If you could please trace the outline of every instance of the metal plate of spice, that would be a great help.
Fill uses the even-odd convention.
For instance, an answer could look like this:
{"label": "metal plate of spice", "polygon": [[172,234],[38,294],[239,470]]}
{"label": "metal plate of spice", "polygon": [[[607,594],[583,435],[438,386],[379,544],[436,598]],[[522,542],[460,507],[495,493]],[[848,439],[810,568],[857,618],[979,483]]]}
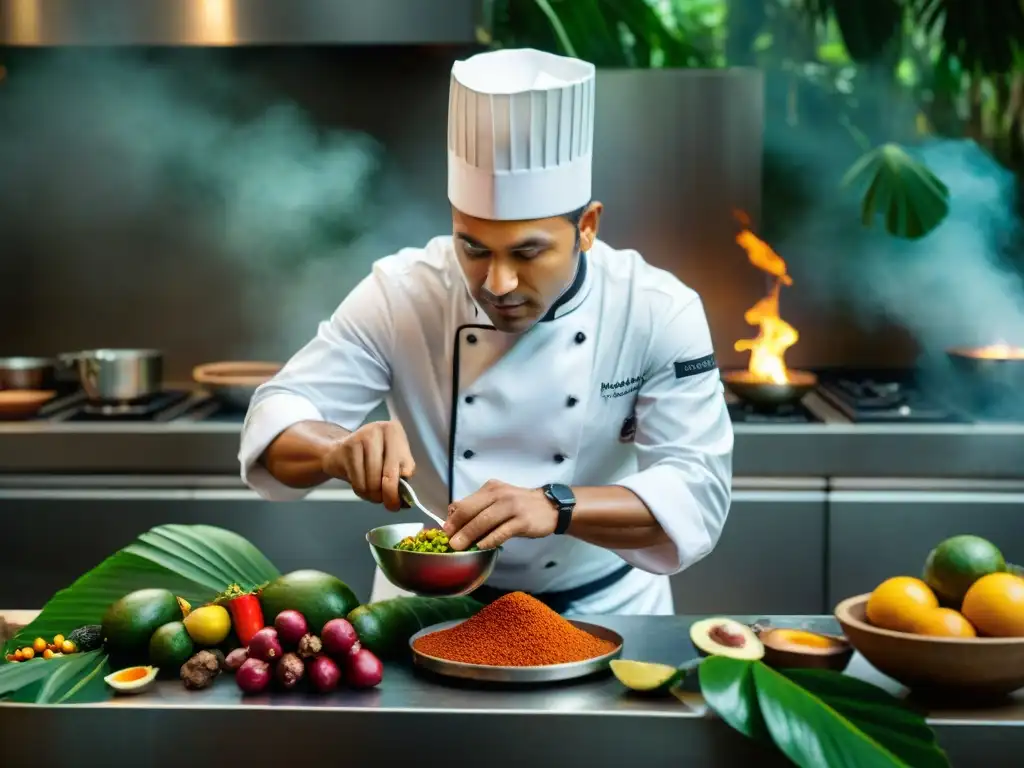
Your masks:
{"label": "metal plate of spice", "polygon": [[611,629],[591,623],[565,619],[536,599],[518,591],[500,598],[469,619],[444,622],[418,631],[409,641],[415,665],[439,675],[481,681],[512,683],[548,683],[580,678],[606,670],[610,661],[621,656],[624,639]]}

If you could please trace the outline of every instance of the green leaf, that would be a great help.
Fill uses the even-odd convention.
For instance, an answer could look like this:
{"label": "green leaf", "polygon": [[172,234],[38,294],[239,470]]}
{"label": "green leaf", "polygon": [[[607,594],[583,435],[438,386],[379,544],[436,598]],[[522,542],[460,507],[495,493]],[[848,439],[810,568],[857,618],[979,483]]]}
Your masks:
{"label": "green leaf", "polygon": [[701,691],[710,708],[731,726],[749,737],[770,739],[794,763],[805,768],[828,766],[856,768],[949,768],[948,758],[937,745],[934,733],[922,716],[880,688],[841,673],[819,670],[774,670],[762,663],[711,657],[702,662],[699,675]]}
{"label": "green leaf", "polygon": [[862,221],[866,227],[873,226],[878,216],[882,217],[886,231],[891,235],[908,239],[916,239],[928,234],[940,225],[949,212],[948,187],[924,165],[913,158],[898,145],[886,144],[869,152],[857,160],[846,173],[842,182],[844,186],[860,186],[865,188],[862,204]]}
{"label": "green leaf", "polygon": [[733,728],[748,737],[758,739],[768,737],[768,732],[758,706],[752,662],[714,656],[703,661],[699,668],[699,679],[701,691],[709,707]]}
{"label": "green leaf", "polygon": [[32,642],[35,637],[51,638],[85,625],[100,623],[107,606],[136,589],[165,588],[195,604],[206,603],[232,583],[237,583],[244,589],[251,589],[281,575],[271,562],[246,539],[230,531],[206,525],[164,525],[144,533],[133,543],[105,560],[65,589],[58,592],[44,607],[39,616],[6,644],[5,653]]}

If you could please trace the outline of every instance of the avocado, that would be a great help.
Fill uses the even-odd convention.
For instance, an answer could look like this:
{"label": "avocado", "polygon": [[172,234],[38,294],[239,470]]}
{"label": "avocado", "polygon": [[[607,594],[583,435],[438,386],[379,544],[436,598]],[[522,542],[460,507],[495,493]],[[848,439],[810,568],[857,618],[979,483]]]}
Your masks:
{"label": "avocado", "polygon": [[149,657],[151,665],[160,669],[161,673],[165,673],[169,676],[177,676],[181,667],[192,655],[194,648],[193,642],[184,625],[180,620],[161,625],[153,634],[149,642]]}
{"label": "avocado", "polygon": [[965,594],[975,581],[988,574],[1006,571],[1007,567],[1003,554],[995,545],[983,538],[971,535],[958,535],[940,542],[928,555],[924,566],[923,579],[939,599],[941,605],[959,610]]}
{"label": "avocado", "polygon": [[756,661],[762,659],[765,653],[764,645],[750,627],[735,620],[724,617],[713,617],[695,622],[690,629],[690,638],[701,656],[723,656],[739,660]]}
{"label": "avocado", "polygon": [[842,636],[811,632],[799,629],[779,628],[768,628],[757,634],[764,647],[764,661],[767,665],[778,668],[799,668],[822,669],[841,671],[847,666],[852,657],[854,650],[850,643]]}
{"label": "avocado", "polygon": [[360,604],[353,591],[343,582],[330,574],[314,570],[299,570],[280,576],[263,588],[259,597],[266,625],[272,626],[277,615],[281,612],[289,609],[297,611],[305,617],[311,633],[319,635],[327,622],[336,618],[343,618]]}
{"label": "avocado", "polygon": [[107,648],[110,653],[127,655],[147,650],[151,635],[160,627],[170,622],[181,621],[183,617],[181,608],[174,594],[165,589],[143,589],[128,594],[111,605],[104,614],[102,621],[102,630]]}
{"label": "avocado", "polygon": [[88,625],[75,629],[68,635],[66,639],[74,644],[79,651],[86,652],[98,649],[102,644],[103,636],[102,625]]}

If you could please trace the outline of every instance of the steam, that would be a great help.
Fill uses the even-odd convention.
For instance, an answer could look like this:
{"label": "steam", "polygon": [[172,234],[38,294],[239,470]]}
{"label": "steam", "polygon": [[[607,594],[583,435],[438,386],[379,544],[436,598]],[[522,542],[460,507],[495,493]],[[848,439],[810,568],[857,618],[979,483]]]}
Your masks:
{"label": "steam", "polygon": [[832,190],[821,190],[821,204],[778,248],[785,257],[797,252],[798,284],[821,305],[843,304],[855,320],[867,326],[883,321],[902,326],[914,336],[924,358],[938,358],[950,346],[980,346],[1000,342],[1024,346],[1024,284],[1019,273],[1008,265],[1006,257],[1020,236],[1014,176],[972,141],[933,140],[917,148],[915,152],[950,189],[949,217],[933,232],[918,241],[904,241],[884,234],[878,224],[874,230],[862,230],[856,208],[837,193],[833,169],[827,175]]}
{"label": "steam", "polygon": [[[175,52],[174,68],[147,54],[50,51],[22,66],[7,61],[11,74],[0,87],[0,230],[35,253],[52,278],[70,281],[67,272],[75,273],[76,300],[100,312],[157,314],[143,302],[171,301],[152,294],[188,290],[203,280],[205,269],[240,296],[224,296],[223,304],[242,304],[236,348],[212,350],[213,354],[285,357],[315,333],[315,326],[366,273],[372,261],[394,250],[394,243],[427,226],[425,216],[382,176],[383,148],[370,136],[353,131],[325,130],[295,104],[264,91],[259,83],[214,65],[214,57]],[[82,329],[67,329],[68,348],[87,343],[147,343],[108,317],[100,335],[121,335],[117,340],[84,338]],[[202,334],[200,319],[177,316],[170,343],[191,351],[191,338]],[[344,100],[344,83],[337,83],[338,98]],[[152,315],[139,323],[152,328]],[[217,338],[233,338],[229,328]]]}

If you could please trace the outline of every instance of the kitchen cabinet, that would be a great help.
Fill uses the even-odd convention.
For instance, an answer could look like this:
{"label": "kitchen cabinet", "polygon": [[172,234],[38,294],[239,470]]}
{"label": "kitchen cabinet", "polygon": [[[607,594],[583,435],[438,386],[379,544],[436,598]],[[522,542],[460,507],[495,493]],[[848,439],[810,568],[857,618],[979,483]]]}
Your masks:
{"label": "kitchen cabinet", "polygon": [[1011,562],[1024,563],[1024,483],[1009,483],[912,481],[885,483],[878,481],[837,481],[830,495],[830,515],[828,531],[828,604],[830,608],[846,597],[871,591],[881,581],[895,575],[920,576],[928,553],[939,541],[957,534],[974,534],[992,540]]}
{"label": "kitchen cabinet", "polygon": [[40,608],[53,594],[152,527],[169,523],[214,525],[230,529],[251,540],[282,572],[309,567],[335,574],[348,583],[362,601],[369,598],[374,564],[364,538],[366,529],[396,521],[384,508],[355,500],[351,491],[318,491],[306,502],[265,502],[249,491],[161,489],[61,489],[7,489],[0,491],[0,509],[3,513],[5,546],[0,561],[0,609]]}
{"label": "kitchen cabinet", "polygon": [[814,614],[822,612],[825,602],[824,586],[827,497],[824,490],[779,490],[766,488],[759,490],[734,490],[731,510],[718,546],[704,560],[671,578],[676,614]]}

